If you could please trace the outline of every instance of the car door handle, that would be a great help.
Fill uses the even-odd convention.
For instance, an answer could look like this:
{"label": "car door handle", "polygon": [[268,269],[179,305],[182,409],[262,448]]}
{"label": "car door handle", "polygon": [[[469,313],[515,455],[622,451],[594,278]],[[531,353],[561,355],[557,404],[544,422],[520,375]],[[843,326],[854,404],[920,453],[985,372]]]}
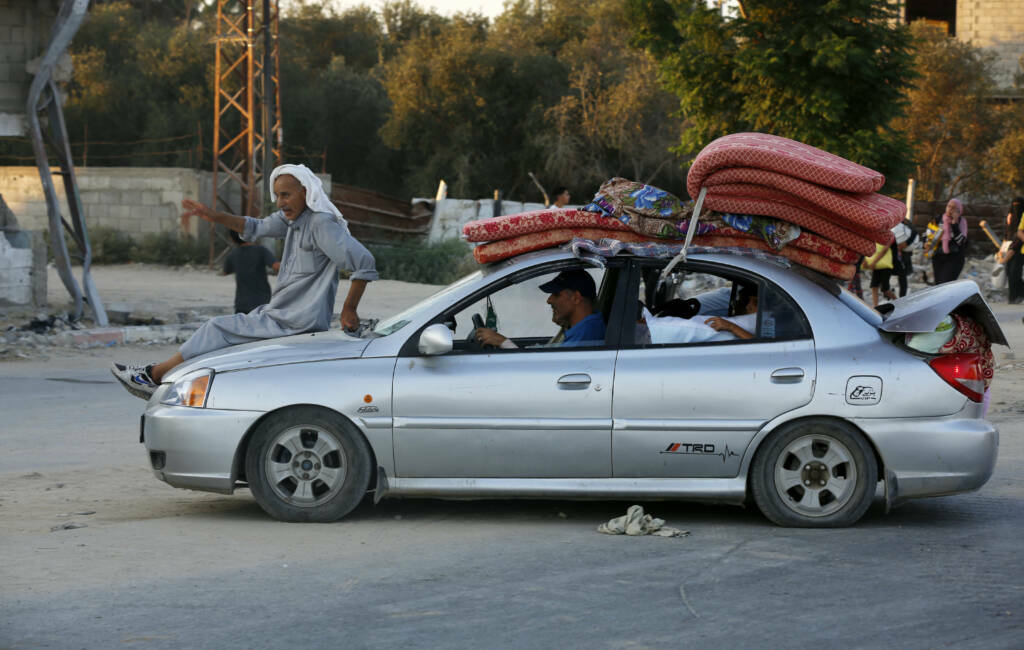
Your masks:
{"label": "car door handle", "polygon": [[775,369],[771,374],[771,381],[775,383],[798,382],[804,378],[804,372],[802,368],[794,367]]}
{"label": "car door handle", "polygon": [[558,387],[562,389],[581,389],[586,387],[592,382],[590,375],[583,373],[575,373],[561,376],[558,380]]}

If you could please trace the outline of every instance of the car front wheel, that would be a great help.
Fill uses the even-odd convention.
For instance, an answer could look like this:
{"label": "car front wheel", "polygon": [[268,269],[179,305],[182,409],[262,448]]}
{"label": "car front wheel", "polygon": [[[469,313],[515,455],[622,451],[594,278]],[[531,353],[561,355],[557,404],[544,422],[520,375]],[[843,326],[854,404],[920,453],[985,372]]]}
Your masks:
{"label": "car front wheel", "polygon": [[852,525],[864,515],[873,499],[877,482],[877,470],[873,452],[862,434],[849,424],[836,420],[815,419],[802,421],[774,432],[760,448],[754,461],[751,476],[751,485],[755,501],[764,515],[778,525],[800,527],[840,527]]}
{"label": "car front wheel", "polygon": [[258,504],[274,518],[285,521],[302,522],[331,522],[342,518],[358,505],[365,493],[370,479],[371,455],[364,438],[350,423],[336,413],[312,407],[301,407],[275,413],[266,418],[253,433],[245,458],[246,475],[250,489]]}

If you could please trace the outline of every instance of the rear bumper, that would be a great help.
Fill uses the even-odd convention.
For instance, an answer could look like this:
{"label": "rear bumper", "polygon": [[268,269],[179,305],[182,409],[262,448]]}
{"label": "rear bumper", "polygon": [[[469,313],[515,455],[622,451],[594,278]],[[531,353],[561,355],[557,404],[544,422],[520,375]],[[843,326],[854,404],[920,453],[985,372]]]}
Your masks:
{"label": "rear bumper", "polygon": [[[167,406],[157,404],[147,409],[143,421],[143,438],[152,462],[159,457],[160,463],[154,463],[153,471],[156,477],[174,487],[231,494],[237,478],[234,466],[236,453],[246,433],[263,413],[250,411],[233,411]],[[155,466],[162,463],[161,469]]]}
{"label": "rear bumper", "polygon": [[863,419],[854,421],[872,440],[883,462],[887,499],[893,504],[905,499],[946,495],[975,490],[983,486],[992,475],[998,454],[999,434],[997,429],[986,420],[975,418],[930,419]]}

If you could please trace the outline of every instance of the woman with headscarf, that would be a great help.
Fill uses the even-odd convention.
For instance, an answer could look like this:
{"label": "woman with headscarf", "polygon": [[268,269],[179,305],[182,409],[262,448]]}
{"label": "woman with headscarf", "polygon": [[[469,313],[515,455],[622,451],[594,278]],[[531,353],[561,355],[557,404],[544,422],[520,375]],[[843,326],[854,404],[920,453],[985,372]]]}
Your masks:
{"label": "woman with headscarf", "polygon": [[266,237],[284,238],[284,246],[277,283],[269,303],[244,314],[218,316],[204,323],[179,349],[178,353],[163,362],[151,364],[112,364],[111,371],[130,393],[144,399],[152,395],[166,373],[186,360],[232,345],[290,335],[329,329],[339,281],[338,268],[352,271],[350,287],[341,312],[342,329],[355,330],[359,324],[357,307],[367,283],[377,279],[374,258],[364,246],[352,237],[340,212],[327,196],[319,179],[305,165],[281,165],[271,175],[273,194],[278,210],[264,219],[238,216],[218,211],[190,199],[181,201],[186,213],[237,231],[246,242]]}
{"label": "woman with headscarf", "polygon": [[957,199],[951,199],[947,204],[945,212],[940,219],[937,248],[932,260],[935,284],[951,282],[958,278],[964,266],[967,242],[967,220],[962,216],[963,208],[962,203]]}
{"label": "woman with headscarf", "polygon": [[1004,241],[1009,242],[1009,247],[1006,252],[1005,267],[1008,283],[1008,302],[1012,304],[1024,301],[1024,256],[1021,249],[1024,242],[1024,222],[1021,217],[1024,212],[1024,197],[1015,197],[1012,202],[1007,217]]}

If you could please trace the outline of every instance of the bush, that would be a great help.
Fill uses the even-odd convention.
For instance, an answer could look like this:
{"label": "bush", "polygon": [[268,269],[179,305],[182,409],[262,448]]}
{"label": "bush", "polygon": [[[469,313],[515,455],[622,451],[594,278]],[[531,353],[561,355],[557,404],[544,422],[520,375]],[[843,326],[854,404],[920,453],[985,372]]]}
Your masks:
{"label": "bush", "polygon": [[132,260],[138,262],[157,264],[180,265],[191,263],[196,264],[206,264],[209,260],[209,248],[190,236],[180,236],[174,232],[163,232],[146,235],[134,246]]}
{"label": "bush", "polygon": [[477,264],[473,259],[468,245],[460,240],[449,240],[438,244],[428,245],[373,245],[367,246],[376,259],[376,267],[381,279],[385,279],[432,284],[447,284],[477,269]]}
{"label": "bush", "polygon": [[[135,262],[172,265],[195,264],[207,264],[209,257],[209,247],[190,236],[181,236],[174,232],[166,232],[146,235],[138,242],[129,235],[111,227],[96,227],[89,230],[89,237],[93,264],[119,264]],[[73,239],[65,232],[65,240],[73,264],[81,264],[82,255]],[[51,251],[49,260],[53,259]]]}
{"label": "bush", "polygon": [[[131,236],[113,228],[105,227],[98,227],[89,230],[89,238],[92,255],[92,262],[99,264],[120,264],[130,262],[132,258],[132,253],[135,243]],[[73,243],[69,245],[69,250],[73,247],[78,248]]]}

